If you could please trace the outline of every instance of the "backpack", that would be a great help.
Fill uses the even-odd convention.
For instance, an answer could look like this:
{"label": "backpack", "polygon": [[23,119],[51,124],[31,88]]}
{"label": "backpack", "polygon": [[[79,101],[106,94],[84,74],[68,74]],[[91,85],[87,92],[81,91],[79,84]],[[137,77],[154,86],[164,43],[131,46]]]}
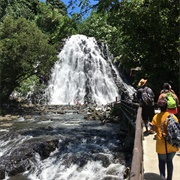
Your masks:
{"label": "backpack", "polygon": [[145,87],[142,92],[141,97],[141,98],[143,102],[143,104],[147,105],[148,106],[152,106],[154,102],[154,99],[151,94],[149,94],[147,90],[149,89],[146,87]]}
{"label": "backpack", "polygon": [[[176,148],[180,148],[180,124],[174,120],[173,116],[172,115],[171,113],[162,124],[161,131],[162,129],[162,134],[166,141],[174,147]],[[167,133],[165,137],[164,133],[164,130],[165,124],[167,121]]]}
{"label": "backpack", "polygon": [[165,92],[165,100],[167,101],[167,105],[168,109],[173,109],[177,107],[176,100],[171,92],[167,92],[166,94]]}

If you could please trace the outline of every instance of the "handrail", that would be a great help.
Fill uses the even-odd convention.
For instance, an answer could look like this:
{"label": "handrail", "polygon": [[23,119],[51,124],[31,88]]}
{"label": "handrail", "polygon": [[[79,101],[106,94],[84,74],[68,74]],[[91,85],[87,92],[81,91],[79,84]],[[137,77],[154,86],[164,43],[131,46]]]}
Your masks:
{"label": "handrail", "polygon": [[127,120],[131,126],[131,131],[134,131],[131,135],[133,134],[134,138],[134,142],[133,153],[132,157],[131,168],[129,178],[128,180],[143,180],[144,178],[144,173],[143,154],[143,142],[142,142],[144,137],[143,136],[143,126],[142,122],[141,117],[142,108],[141,107],[140,108],[138,103],[135,103],[122,100],[123,101],[118,101],[111,103],[108,104],[108,106],[114,106],[115,104],[119,106],[123,115]]}
{"label": "handrail", "polygon": [[132,159],[129,180],[142,180],[144,179],[144,175],[143,152],[143,142],[142,144],[143,138],[143,126],[142,122],[141,117],[142,108],[141,107],[140,108],[138,103],[136,103],[125,101],[123,101],[122,99],[120,108],[121,108],[123,114],[131,125],[132,126],[133,126],[135,130],[134,139],[134,143]]}
{"label": "handrail", "polygon": [[121,102],[121,106],[120,107],[123,114],[134,128],[135,128],[136,124],[137,108],[138,110],[139,104],[134,103],[122,100]]}
{"label": "handrail", "polygon": [[142,109],[143,108],[139,107],[137,113],[136,124],[136,128],[134,141],[133,156],[131,166],[131,168],[129,180],[143,180],[144,178],[144,172],[143,155],[143,142],[142,144],[143,138],[142,124],[141,117],[141,113]]}

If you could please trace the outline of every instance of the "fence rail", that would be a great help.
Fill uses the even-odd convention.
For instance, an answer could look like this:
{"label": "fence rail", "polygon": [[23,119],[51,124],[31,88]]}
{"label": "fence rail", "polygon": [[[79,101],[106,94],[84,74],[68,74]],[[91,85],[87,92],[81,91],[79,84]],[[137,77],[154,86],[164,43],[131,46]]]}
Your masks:
{"label": "fence rail", "polygon": [[134,143],[133,154],[132,162],[131,164],[131,168],[129,180],[143,180],[144,178],[144,171],[143,154],[143,131],[141,117],[141,112],[142,110],[139,106],[137,113],[135,133]]}
{"label": "fence rail", "polygon": [[128,121],[132,127],[131,126],[131,130],[133,133],[131,131],[131,135],[133,134],[134,136],[134,143],[132,160],[131,165],[131,169],[130,173],[129,180],[143,180],[144,178],[144,173],[143,154],[143,126],[142,122],[141,117],[142,108],[141,107],[140,108],[138,103],[136,103],[125,101],[121,101],[120,103],[120,107],[123,114]]}
{"label": "fence rail", "polygon": [[135,103],[122,100],[123,101],[118,101],[108,104],[108,106],[119,106],[124,117],[128,122],[129,134],[129,136],[133,136],[134,138],[134,142],[133,153],[132,157],[131,168],[129,178],[129,180],[143,180],[144,178],[144,173],[143,154],[143,144],[142,142],[144,137],[143,136],[143,126],[141,118],[141,112],[142,110],[138,103]]}

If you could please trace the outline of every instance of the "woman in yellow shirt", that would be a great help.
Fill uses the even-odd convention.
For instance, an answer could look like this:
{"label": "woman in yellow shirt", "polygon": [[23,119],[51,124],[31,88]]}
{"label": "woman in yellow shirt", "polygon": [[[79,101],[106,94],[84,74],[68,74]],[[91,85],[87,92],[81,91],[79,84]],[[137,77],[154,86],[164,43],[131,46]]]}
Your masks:
{"label": "woman in yellow shirt", "polygon": [[[178,150],[179,149],[172,146],[167,142],[167,155],[166,152],[165,141],[162,135],[162,131],[161,128],[162,124],[169,115],[169,112],[165,111],[167,110],[167,102],[164,100],[159,100],[157,104],[161,111],[159,114],[154,115],[152,122],[150,125],[152,125],[152,130],[156,131],[157,132],[156,141],[156,151],[158,155],[159,166],[160,176],[163,178],[161,179],[165,179],[165,167],[167,163],[167,180],[172,180],[173,170],[173,158],[176,153]],[[178,121],[177,117],[173,114],[174,119],[178,122]],[[164,134],[165,133],[167,133],[167,128],[166,126]],[[167,124],[166,125],[167,127]]]}

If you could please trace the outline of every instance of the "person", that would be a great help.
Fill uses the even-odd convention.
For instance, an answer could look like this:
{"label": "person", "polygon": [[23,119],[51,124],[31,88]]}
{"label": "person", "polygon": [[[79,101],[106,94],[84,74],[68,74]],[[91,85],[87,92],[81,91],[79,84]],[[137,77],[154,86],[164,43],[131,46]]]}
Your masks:
{"label": "person", "polygon": [[[149,130],[148,129],[148,122],[151,121],[155,113],[154,112],[154,93],[151,88],[147,86],[147,80],[145,79],[141,79],[138,84],[137,95],[137,99],[139,103],[142,108],[142,115],[141,113],[142,119],[143,121],[146,129],[145,133],[149,134],[150,133],[154,133],[153,131]],[[142,97],[142,93],[145,89],[146,90],[150,96],[152,100],[151,104],[148,104],[148,105],[143,102]]]}
{"label": "person", "polygon": [[175,95],[175,93],[170,84],[168,83],[164,83],[163,86],[163,88],[160,92],[160,94],[165,93],[169,92],[168,91],[166,87],[169,86],[169,88],[170,92],[174,93]]}
{"label": "person", "polygon": [[[155,114],[152,120],[152,123],[148,123],[152,126],[151,127],[152,130],[157,132],[156,139],[156,151],[158,156],[159,172],[162,179],[165,179],[166,175],[165,165],[166,166],[167,164],[167,179],[165,180],[172,180],[173,170],[173,158],[178,150],[179,149],[172,146],[167,142],[167,155],[166,152],[165,140],[163,137],[161,128],[163,123],[169,115],[169,112],[167,112],[167,104],[166,100],[163,99],[158,101],[157,105],[160,109],[162,111],[158,114]],[[177,117],[173,114],[172,114],[175,121],[179,122],[178,121]],[[165,124],[165,133],[167,133],[167,124]]]}
{"label": "person", "polygon": [[158,98],[158,101],[162,99],[165,99],[167,93],[171,93],[174,98],[176,102],[176,107],[171,109],[172,108],[167,108],[167,110],[168,112],[176,115],[177,113],[178,115],[178,110],[179,100],[177,96],[174,91],[172,91],[171,87],[168,83],[164,83],[163,89],[160,94]]}

